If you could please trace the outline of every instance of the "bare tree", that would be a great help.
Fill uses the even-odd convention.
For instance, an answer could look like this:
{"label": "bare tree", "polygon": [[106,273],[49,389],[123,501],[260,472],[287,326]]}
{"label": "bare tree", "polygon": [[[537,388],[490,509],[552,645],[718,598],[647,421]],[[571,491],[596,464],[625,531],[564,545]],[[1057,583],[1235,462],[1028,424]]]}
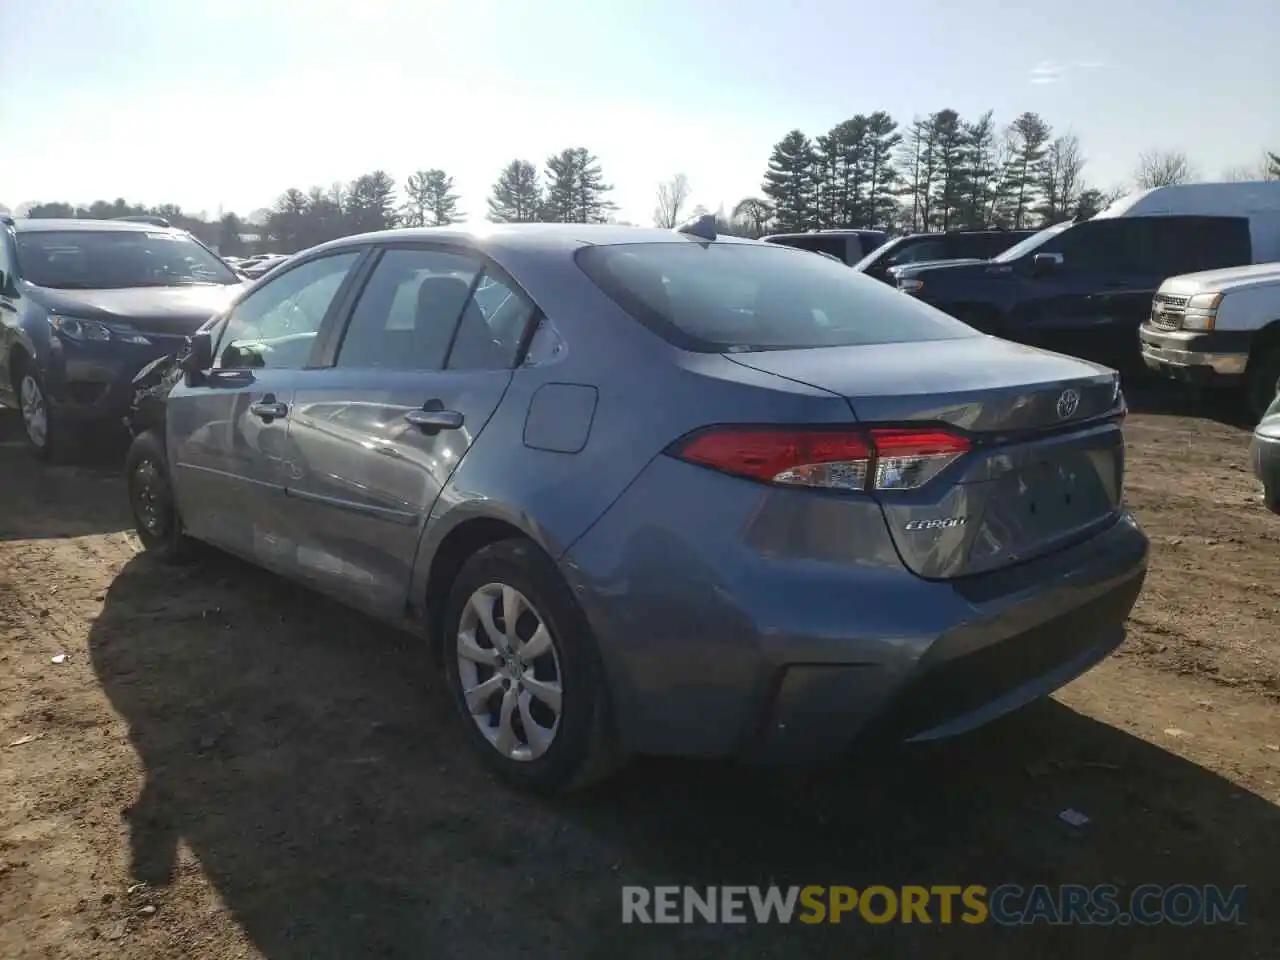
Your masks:
{"label": "bare tree", "polygon": [[1273,163],[1271,154],[1264,150],[1254,163],[1238,164],[1228,168],[1222,173],[1222,180],[1230,182],[1280,180],[1280,161]]}
{"label": "bare tree", "polygon": [[1044,197],[1044,203],[1040,209],[1046,225],[1055,223],[1063,219],[1076,205],[1083,187],[1081,175],[1085,162],[1078,138],[1070,133],[1056,138],[1049,144],[1045,157],[1041,187]]}
{"label": "bare tree", "polygon": [[732,217],[735,222],[742,224],[744,230],[748,236],[757,237],[764,235],[773,217],[773,209],[765,200],[755,197],[747,197],[737,203],[732,210]]}
{"label": "bare tree", "polygon": [[681,222],[681,213],[690,196],[690,190],[687,177],[682,173],[677,173],[670,180],[660,183],[657,190],[657,202],[654,214],[654,222],[656,227],[673,229]]}
{"label": "bare tree", "polygon": [[1143,189],[1183,184],[1193,182],[1197,177],[1184,151],[1174,151],[1148,150],[1141,154],[1134,176],[1136,184]]}

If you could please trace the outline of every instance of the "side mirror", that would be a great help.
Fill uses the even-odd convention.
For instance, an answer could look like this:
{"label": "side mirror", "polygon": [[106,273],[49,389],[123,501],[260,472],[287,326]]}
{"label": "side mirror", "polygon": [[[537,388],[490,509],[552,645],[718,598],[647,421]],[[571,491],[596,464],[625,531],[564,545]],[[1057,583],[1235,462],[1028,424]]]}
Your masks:
{"label": "side mirror", "polygon": [[1052,273],[1063,265],[1063,255],[1059,253],[1041,253],[1033,255],[1032,264],[1032,274],[1038,276],[1044,276]]}
{"label": "side mirror", "polygon": [[209,331],[200,331],[188,337],[187,349],[181,360],[181,368],[187,375],[198,378],[211,368],[213,364],[212,349],[212,339]]}

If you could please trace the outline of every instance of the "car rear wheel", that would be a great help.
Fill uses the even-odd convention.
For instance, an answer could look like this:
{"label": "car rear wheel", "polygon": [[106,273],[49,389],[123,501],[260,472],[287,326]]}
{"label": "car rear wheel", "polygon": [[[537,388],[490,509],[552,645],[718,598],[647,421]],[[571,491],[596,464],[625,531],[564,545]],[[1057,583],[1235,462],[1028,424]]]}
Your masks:
{"label": "car rear wheel", "polygon": [[155,433],[146,430],[135,438],[128,451],[125,466],[129,500],[137,534],[147,552],[166,563],[178,563],[190,558],[191,541],[184,535],[169,477],[166,454],[163,445]]}
{"label": "car rear wheel", "polygon": [[448,682],[467,737],[484,762],[510,783],[538,792],[553,793],[581,787],[613,772],[625,758],[608,729],[608,698],[594,643],[586,619],[552,561],[528,540],[510,539],[483,547],[465,563],[453,584],[444,621],[444,665]]}

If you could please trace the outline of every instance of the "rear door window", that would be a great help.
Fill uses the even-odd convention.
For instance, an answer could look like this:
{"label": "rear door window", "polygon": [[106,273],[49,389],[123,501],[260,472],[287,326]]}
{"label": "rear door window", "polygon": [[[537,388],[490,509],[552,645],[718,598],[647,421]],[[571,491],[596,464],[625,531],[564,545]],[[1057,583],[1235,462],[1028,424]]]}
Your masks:
{"label": "rear door window", "polygon": [[698,352],[725,352],[954,339],[981,335],[974,329],[921,302],[827,258],[808,256],[767,244],[659,242],[585,247],[577,253],[577,262],[590,279],[632,316],[677,347]]}

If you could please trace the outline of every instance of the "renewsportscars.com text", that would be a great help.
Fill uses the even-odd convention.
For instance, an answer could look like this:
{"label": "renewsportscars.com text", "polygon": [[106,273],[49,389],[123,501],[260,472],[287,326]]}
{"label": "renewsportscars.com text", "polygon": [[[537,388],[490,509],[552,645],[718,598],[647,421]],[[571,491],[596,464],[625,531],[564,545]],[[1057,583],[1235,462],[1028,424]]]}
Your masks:
{"label": "renewsportscars.com text", "polygon": [[1241,885],[1227,889],[1211,885],[1139,885],[1126,893],[1113,885],[1002,885],[994,887],[972,885],[844,886],[722,886],[718,887],[630,886],[622,887],[622,919],[624,923],[787,923],[826,924],[843,922],[886,923],[1034,925],[1150,925],[1243,924],[1246,889]]}

